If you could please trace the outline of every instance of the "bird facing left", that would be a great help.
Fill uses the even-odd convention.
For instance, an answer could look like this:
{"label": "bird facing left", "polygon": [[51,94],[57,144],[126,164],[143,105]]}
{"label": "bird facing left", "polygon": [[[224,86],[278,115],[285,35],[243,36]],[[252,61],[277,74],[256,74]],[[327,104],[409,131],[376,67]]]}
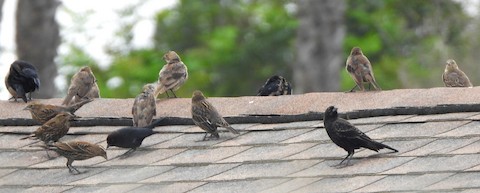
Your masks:
{"label": "bird facing left", "polygon": [[[25,61],[17,60],[12,63],[9,71],[5,78],[5,82],[7,89],[12,96],[12,100],[13,98],[17,102],[17,98],[21,98],[25,102],[32,99],[32,92],[39,89],[40,85],[40,81],[37,69],[31,64]],[[27,92],[29,96],[27,100]]]}

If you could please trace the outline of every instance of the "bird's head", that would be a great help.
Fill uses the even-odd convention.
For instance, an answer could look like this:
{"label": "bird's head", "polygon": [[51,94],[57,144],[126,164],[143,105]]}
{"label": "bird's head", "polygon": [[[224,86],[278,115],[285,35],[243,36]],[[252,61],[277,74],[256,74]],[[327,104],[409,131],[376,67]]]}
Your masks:
{"label": "bird's head", "polygon": [[451,70],[458,69],[458,65],[456,64],[455,60],[451,59],[448,59],[446,62],[446,66],[445,71],[449,71]]}
{"label": "bird's head", "polygon": [[200,101],[205,100],[205,97],[201,91],[197,90],[193,92],[192,98],[192,102],[196,102]]}
{"label": "bird's head", "polygon": [[80,71],[85,72],[92,73],[92,71],[90,67],[89,66],[85,66],[81,68]]}
{"label": "bird's head", "polygon": [[41,104],[34,102],[32,102],[28,104],[23,110],[27,110],[31,111],[37,109],[41,106]]}
{"label": "bird's head", "polygon": [[337,108],[336,108],[333,106],[329,106],[326,110],[324,116],[325,116],[324,119],[329,118],[337,118],[338,116]]}
{"label": "bird's head", "polygon": [[353,47],[351,51],[351,54],[349,55],[363,55],[362,50],[358,47]]}
{"label": "bird's head", "polygon": [[163,57],[163,58],[167,63],[171,63],[178,62],[181,60],[178,54],[174,51],[170,51],[166,53]]}
{"label": "bird's head", "polygon": [[150,83],[145,85],[144,84],[143,91],[145,93],[152,93],[152,95],[157,88],[158,84],[159,83]]}
{"label": "bird's head", "polygon": [[95,148],[93,152],[95,155],[96,156],[100,156],[106,159],[107,161],[108,159],[107,154],[105,150],[102,146],[98,145],[97,144],[97,148]]}

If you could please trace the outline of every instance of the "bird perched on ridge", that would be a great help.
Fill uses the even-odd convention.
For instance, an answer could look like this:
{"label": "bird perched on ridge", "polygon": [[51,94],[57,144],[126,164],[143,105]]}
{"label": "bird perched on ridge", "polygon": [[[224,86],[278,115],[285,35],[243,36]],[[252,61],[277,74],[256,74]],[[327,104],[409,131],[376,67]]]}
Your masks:
{"label": "bird perched on ridge", "polygon": [[361,49],[359,47],[355,47],[353,48],[352,48],[351,52],[347,59],[346,64],[346,69],[349,74],[355,82],[357,84],[349,91],[351,92],[356,88],[358,87],[361,91],[365,91],[363,83],[369,83],[369,87],[370,89],[370,84],[373,85],[376,90],[381,90],[374,77],[374,75],[372,67],[370,62],[367,57],[363,54]]}
{"label": "bird perched on ridge", "polygon": [[[25,103],[32,99],[31,95],[34,91],[39,89],[40,85],[40,81],[37,70],[33,65],[25,61],[17,60],[11,64],[10,69],[5,78],[6,87],[9,92],[14,100],[17,101],[17,98],[21,98]],[[29,94],[28,101],[27,98],[27,92]]]}
{"label": "bird perched on ridge", "polygon": [[23,140],[29,138],[34,139],[38,139],[46,143],[47,144],[53,141],[54,142],[58,141],[59,139],[68,133],[70,126],[70,122],[68,121],[74,117],[75,116],[68,112],[61,112],[38,128],[30,135],[20,139]]}
{"label": "bird perched on ridge", "polygon": [[106,152],[100,145],[94,144],[88,142],[80,141],[71,141],[66,143],[58,142],[52,144],[48,144],[42,148],[44,148],[48,150],[52,150],[56,152],[67,159],[66,165],[70,173],[74,173],[78,174],[82,173],[79,170],[72,166],[72,163],[76,160],[84,160],[92,158],[98,156],[100,156],[108,160]]}
{"label": "bird perched on ridge", "polygon": [[346,159],[347,161],[345,166],[349,165],[350,160],[354,154],[356,149],[363,147],[378,152],[378,150],[385,148],[389,149],[395,152],[399,151],[387,145],[377,142],[373,140],[350,123],[346,120],[338,117],[337,107],[331,106],[326,109],[324,116],[324,124],[328,135],[333,142],[338,146],[344,149],[349,154],[337,165],[341,165]]}
{"label": "bird perched on ridge", "polygon": [[70,85],[68,89],[67,95],[64,100],[62,104],[63,105],[69,105],[73,98],[77,98],[81,99],[85,97],[90,91],[91,89],[94,85],[96,81],[95,77],[90,67],[86,66],[80,69],[71,79]]}
{"label": "bird perched on ridge", "polygon": [[184,84],[188,78],[188,71],[187,67],[181,60],[181,59],[177,53],[173,51],[168,51],[162,58],[167,62],[162,68],[159,73],[158,86],[155,92],[155,98],[160,94],[166,93],[169,98],[168,91],[170,91],[174,96],[176,98],[174,91]]}
{"label": "bird perched on ridge", "polygon": [[144,127],[151,124],[153,117],[156,116],[156,103],[154,94],[156,87],[157,83],[152,83],[144,85],[142,93],[136,96],[132,109],[132,111],[133,119],[132,119],[134,128],[135,127]]}
{"label": "bird perched on ridge", "polygon": [[60,106],[48,104],[43,104],[35,102],[32,102],[27,105],[23,110],[27,110],[31,113],[32,119],[33,119],[41,124],[45,123],[54,117],[58,114],[62,112],[68,112],[72,114],[72,115],[85,104],[90,102],[94,100],[91,99],[89,100],[84,100],[74,104],[67,106]]}
{"label": "bird perched on ridge", "polygon": [[196,90],[193,94],[192,99],[192,103],[191,110],[193,122],[202,129],[206,131],[203,141],[207,139],[207,134],[211,134],[209,138],[214,138],[218,139],[219,135],[216,127],[223,127],[227,129],[231,132],[235,134],[239,134],[239,132],[229,125],[225,120],[218,112],[215,108],[211,103],[207,101],[205,97],[201,91]]}
{"label": "bird perched on ridge", "polygon": [[270,77],[265,83],[258,91],[257,96],[272,96],[287,95],[291,95],[292,91],[291,87],[289,83],[284,77],[276,75],[275,75],[271,77]]}
{"label": "bird perched on ridge", "polygon": [[153,128],[160,123],[164,119],[158,119],[149,125],[142,127],[132,127],[122,128],[118,130],[111,132],[107,137],[107,150],[110,146],[114,146],[124,148],[131,148],[122,155],[127,155],[135,151],[142,143],[145,138],[150,136],[154,134]]}
{"label": "bird perched on ridge", "polygon": [[101,98],[100,95],[100,91],[97,83],[96,80],[94,84],[88,93],[83,97],[82,98],[78,97],[74,97],[73,99],[73,103],[77,103],[86,100],[93,100],[95,98]]}
{"label": "bird perched on ridge", "polygon": [[445,62],[447,63],[443,74],[442,73],[442,78],[444,83],[446,87],[473,87],[473,86],[466,74],[461,70],[459,68],[457,64],[453,59],[450,59]]}

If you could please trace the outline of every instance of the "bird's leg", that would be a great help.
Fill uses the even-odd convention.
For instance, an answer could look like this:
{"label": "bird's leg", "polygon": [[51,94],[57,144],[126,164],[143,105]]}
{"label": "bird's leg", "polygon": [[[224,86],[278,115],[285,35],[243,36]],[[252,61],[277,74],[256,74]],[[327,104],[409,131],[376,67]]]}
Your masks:
{"label": "bird's leg", "polygon": [[353,92],[355,88],[359,87],[358,86],[357,84],[348,92]]}
{"label": "bird's leg", "polygon": [[29,95],[29,99],[31,102],[32,98],[32,92],[30,92]]}
{"label": "bird's leg", "polygon": [[[350,160],[354,153],[354,150],[350,151],[348,151],[348,155],[338,164],[333,167],[342,168],[348,166],[349,166]],[[342,166],[342,165],[344,161],[347,161],[345,165]]]}
{"label": "bird's leg", "polygon": [[177,97],[173,90],[171,88],[170,90],[174,96],[174,98],[178,98]]}
{"label": "bird's leg", "polygon": [[205,141],[207,138],[208,132],[206,132],[202,140],[203,141]]}
{"label": "bird's leg", "polygon": [[72,164],[74,160],[68,159],[68,160],[66,165],[69,170],[70,174],[71,173],[77,172],[74,174],[80,174],[81,172],[79,170],[72,166]]}
{"label": "bird's leg", "polygon": [[167,96],[167,98],[171,98],[170,97],[168,93],[168,90],[165,92]]}

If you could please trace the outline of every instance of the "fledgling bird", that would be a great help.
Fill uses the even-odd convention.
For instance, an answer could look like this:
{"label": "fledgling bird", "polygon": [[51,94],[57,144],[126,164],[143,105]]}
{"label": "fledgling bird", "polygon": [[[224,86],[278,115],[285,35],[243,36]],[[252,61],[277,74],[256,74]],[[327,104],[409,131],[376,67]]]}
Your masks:
{"label": "fledgling bird", "polygon": [[270,77],[265,83],[258,91],[257,96],[272,96],[287,95],[291,95],[292,91],[291,87],[289,83],[284,77],[276,75],[275,75],[271,77]]}
{"label": "fledgling bird", "polygon": [[347,59],[346,64],[346,69],[347,71],[355,82],[357,84],[349,91],[351,92],[357,87],[362,91],[366,90],[365,89],[363,84],[365,83],[369,83],[369,87],[370,89],[370,84],[373,85],[376,90],[381,90],[374,77],[374,75],[372,67],[370,62],[367,57],[363,54],[361,49],[359,47],[356,47],[352,48],[351,52]]}
{"label": "fledgling bird", "polygon": [[64,100],[62,104],[63,105],[69,105],[73,98],[73,97],[80,98],[80,99],[84,98],[94,85],[96,81],[96,80],[90,67],[86,66],[80,69],[71,79],[70,85],[68,89],[67,95]]}
{"label": "fledgling bird", "polygon": [[28,138],[33,139],[38,139],[48,144],[52,142],[57,142],[61,137],[65,136],[68,132],[70,127],[70,123],[69,121],[75,116],[68,112],[61,112],[38,128],[30,135],[20,139],[23,140]]}
{"label": "fledgling bird", "polygon": [[31,113],[32,119],[33,119],[41,124],[45,123],[54,117],[58,114],[62,112],[68,112],[72,114],[72,115],[85,104],[90,102],[94,100],[89,99],[91,100],[84,100],[74,104],[67,106],[60,106],[48,104],[43,104],[35,102],[33,102],[27,105],[23,110],[27,110]]}
{"label": "fledgling bird", "polygon": [[84,160],[92,158],[98,156],[100,156],[108,160],[106,152],[100,145],[94,144],[88,142],[80,141],[71,141],[66,143],[58,142],[44,146],[44,148],[48,150],[52,150],[56,152],[67,159],[66,165],[70,173],[74,173],[78,174],[82,173],[79,170],[72,166],[72,163],[76,160]]}
{"label": "fledgling bird", "polygon": [[73,99],[73,103],[77,103],[81,101],[88,100],[93,100],[95,98],[101,98],[100,93],[100,91],[97,83],[96,80],[94,84],[88,93],[83,97],[82,98],[78,97],[74,97]]}
{"label": "fledgling bird", "polygon": [[[39,89],[40,85],[40,81],[37,70],[33,65],[25,61],[17,60],[12,63],[9,71],[5,78],[6,87],[9,92],[14,100],[17,101],[17,98],[21,98],[25,103],[32,99],[31,95],[34,91]],[[27,101],[27,94],[27,93],[30,95]]]}
{"label": "fledgling bird", "polygon": [[214,138],[219,139],[219,135],[216,127],[223,127],[227,129],[231,132],[235,134],[239,134],[239,132],[229,125],[225,120],[218,112],[215,108],[211,103],[207,101],[205,97],[201,91],[197,90],[193,92],[191,110],[193,122],[202,129],[206,131],[203,141],[207,140],[207,134],[210,134],[209,139]]}
{"label": "fledgling bird", "polygon": [[446,87],[473,87],[473,86],[466,74],[461,70],[459,68],[457,64],[453,59],[448,59],[450,60],[447,60],[445,69],[443,75],[442,73],[442,78],[444,83]]}
{"label": "fledgling bird", "polygon": [[159,124],[163,119],[158,119],[149,125],[144,127],[132,127],[122,128],[118,130],[111,132],[107,137],[107,149],[112,146],[124,148],[131,148],[122,155],[127,155],[135,151],[142,143],[145,138],[150,136],[154,134],[153,128]]}
{"label": "fledgling bird", "polygon": [[181,59],[177,53],[173,51],[168,51],[162,58],[167,62],[162,68],[159,73],[158,86],[155,92],[155,99],[160,94],[166,93],[169,99],[168,91],[170,91],[176,99],[175,91],[181,86],[185,83],[188,78],[188,71],[187,67],[181,60]]}
{"label": "fledgling bird", "polygon": [[142,93],[141,93],[135,98],[134,103],[132,107],[132,111],[133,119],[132,119],[134,128],[135,127],[144,127],[151,124],[152,121],[154,116],[156,116],[156,103],[154,94],[156,87],[157,83],[152,83],[144,85]]}
{"label": "fledgling bird", "polygon": [[350,160],[354,154],[356,149],[363,147],[378,152],[378,150],[385,148],[389,149],[395,152],[399,151],[387,145],[377,142],[373,140],[345,119],[339,118],[337,110],[334,106],[331,106],[326,109],[324,116],[324,124],[328,135],[333,142],[338,146],[344,149],[349,154],[337,165],[341,165],[347,159],[346,166],[350,165],[349,164]]}

